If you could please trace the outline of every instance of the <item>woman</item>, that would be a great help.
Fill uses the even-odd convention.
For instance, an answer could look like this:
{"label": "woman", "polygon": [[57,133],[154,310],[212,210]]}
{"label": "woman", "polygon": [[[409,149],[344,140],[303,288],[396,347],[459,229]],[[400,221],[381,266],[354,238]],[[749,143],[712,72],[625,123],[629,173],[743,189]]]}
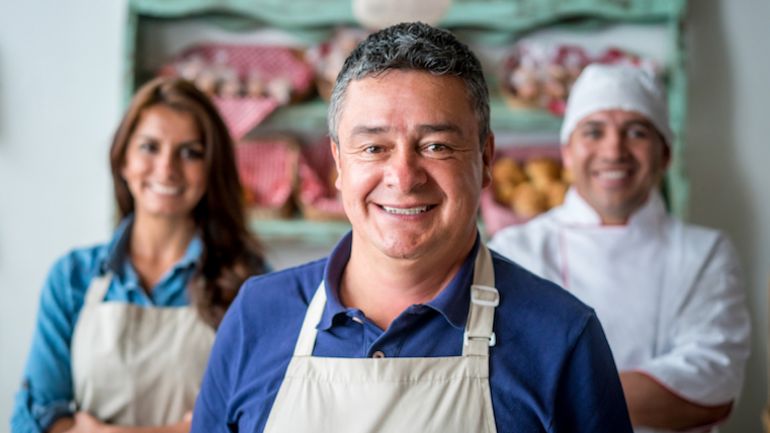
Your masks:
{"label": "woman", "polygon": [[224,123],[209,100],[188,81],[160,77],[140,88],[113,138],[110,157],[115,194],[122,219],[110,243],[73,251],[56,262],[43,288],[36,329],[21,391],[17,395],[12,424],[13,432],[98,431],[108,427],[110,431],[181,432],[189,430],[189,417],[214,337],[214,331],[245,278],[267,270],[259,243],[247,230],[232,142]]}

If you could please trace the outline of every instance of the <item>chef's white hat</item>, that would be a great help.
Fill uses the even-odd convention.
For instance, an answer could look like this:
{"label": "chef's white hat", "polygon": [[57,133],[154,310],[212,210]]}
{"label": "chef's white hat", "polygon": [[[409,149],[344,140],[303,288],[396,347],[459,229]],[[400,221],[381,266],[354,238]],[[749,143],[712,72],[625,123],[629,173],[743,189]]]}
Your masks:
{"label": "chef's white hat", "polygon": [[673,133],[669,124],[666,97],[662,87],[652,74],[640,68],[628,65],[614,65],[592,64],[584,69],[574,84],[570,92],[561,129],[560,142],[565,145],[578,123],[585,117],[598,111],[615,109],[636,112],[645,116],[655,127],[669,145],[672,143]]}

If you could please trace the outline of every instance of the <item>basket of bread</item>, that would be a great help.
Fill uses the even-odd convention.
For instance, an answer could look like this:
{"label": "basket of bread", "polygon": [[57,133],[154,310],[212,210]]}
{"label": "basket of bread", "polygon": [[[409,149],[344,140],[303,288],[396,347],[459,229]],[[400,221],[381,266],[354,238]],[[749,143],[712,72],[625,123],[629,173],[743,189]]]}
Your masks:
{"label": "basket of bread", "polygon": [[563,167],[560,160],[558,147],[549,148],[538,147],[510,149],[501,153],[494,161],[492,167],[492,185],[482,193],[481,204],[481,213],[487,234],[491,235],[505,226],[522,223],[562,203],[569,185],[569,174]]}

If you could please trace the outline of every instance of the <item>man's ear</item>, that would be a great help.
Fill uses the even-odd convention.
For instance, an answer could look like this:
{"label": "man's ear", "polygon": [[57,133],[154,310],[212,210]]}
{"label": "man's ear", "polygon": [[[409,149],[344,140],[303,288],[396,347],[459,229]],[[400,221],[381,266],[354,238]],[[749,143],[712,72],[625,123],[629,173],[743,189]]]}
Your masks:
{"label": "man's ear", "polygon": [[483,171],[482,176],[482,188],[485,188],[491,184],[492,177],[491,174],[492,160],[493,162],[495,151],[495,140],[494,135],[491,131],[483,145],[482,154]]}
{"label": "man's ear", "polygon": [[562,143],[560,150],[562,162],[562,166],[567,169],[571,169],[572,161],[572,157],[571,152],[572,150],[569,142],[563,145]]}
{"label": "man's ear", "polygon": [[339,150],[339,146],[334,140],[330,140],[330,149],[335,162],[335,166],[337,173],[335,181],[335,187],[339,190],[341,190],[341,179],[340,181],[342,175],[340,159]]}
{"label": "man's ear", "polygon": [[661,168],[664,173],[669,167],[671,163],[672,158],[672,154],[671,145],[661,138],[661,142],[663,147],[662,151],[661,160]]}

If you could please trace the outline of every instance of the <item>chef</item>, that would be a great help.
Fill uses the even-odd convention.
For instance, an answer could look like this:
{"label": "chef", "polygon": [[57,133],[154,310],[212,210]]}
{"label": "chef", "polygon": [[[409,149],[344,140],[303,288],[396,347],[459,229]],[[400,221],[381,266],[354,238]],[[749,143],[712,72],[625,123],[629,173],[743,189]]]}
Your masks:
{"label": "chef", "polygon": [[619,372],[635,432],[666,431],[708,426],[725,420],[740,390],[749,349],[749,323],[738,260],[729,240],[719,231],[688,224],[668,215],[659,187],[670,160],[673,135],[669,125],[664,93],[652,75],[632,66],[591,65],[584,70],[571,91],[560,135],[563,161],[574,179],[564,204],[524,225],[505,229],[497,233],[489,246],[544,278],[557,282],[595,310],[606,332]]}
{"label": "chef", "polygon": [[480,240],[475,223],[481,189],[489,184],[494,140],[489,128],[488,92],[478,59],[450,33],[419,23],[403,23],[375,33],[353,51],[336,80],[329,111],[331,148],[339,175],[336,184],[352,227],[327,258],[247,281],[220,327],[193,416],[193,432],[489,432],[632,432],[621,387],[606,339],[593,311],[561,288],[490,252]]}

